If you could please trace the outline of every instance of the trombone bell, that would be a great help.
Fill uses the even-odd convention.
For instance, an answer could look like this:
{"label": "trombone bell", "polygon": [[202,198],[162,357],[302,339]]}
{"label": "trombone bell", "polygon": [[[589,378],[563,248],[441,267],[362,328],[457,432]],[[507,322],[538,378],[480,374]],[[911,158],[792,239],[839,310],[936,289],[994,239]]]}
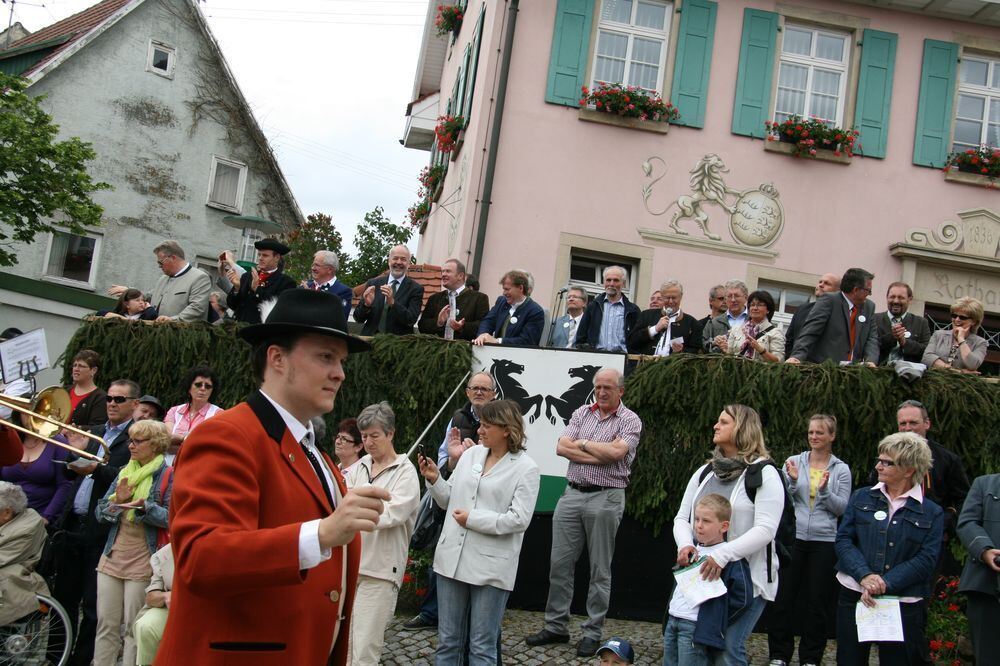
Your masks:
{"label": "trombone bell", "polygon": [[[58,386],[51,386],[40,391],[33,399],[28,417],[31,429],[43,436],[51,438],[61,430],[60,426],[56,425],[53,421],[65,424],[70,420],[72,412],[72,405],[68,391]],[[44,420],[38,416],[48,417],[48,420]]]}

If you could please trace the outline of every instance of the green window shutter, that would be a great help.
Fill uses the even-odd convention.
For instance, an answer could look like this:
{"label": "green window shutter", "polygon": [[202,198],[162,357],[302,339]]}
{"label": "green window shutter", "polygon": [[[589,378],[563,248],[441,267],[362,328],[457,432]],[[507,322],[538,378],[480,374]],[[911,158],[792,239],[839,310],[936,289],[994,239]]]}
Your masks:
{"label": "green window shutter", "polygon": [[867,29],[863,33],[861,45],[862,49],[855,118],[854,123],[855,127],[860,133],[861,153],[867,157],[885,158],[886,154],[895,58],[898,37],[896,34]]}
{"label": "green window shutter", "polygon": [[765,133],[764,123],[768,116],[772,87],[773,71],[779,15],[775,13],[746,8],[744,12],[744,18],[732,128],[734,134],[763,138]]}
{"label": "green window shutter", "polygon": [[471,116],[472,105],[478,68],[479,55],[481,46],[485,7],[484,5],[480,13],[476,26],[471,54],[471,58],[466,64],[466,89],[465,96],[466,100],[464,105],[467,119]]}
{"label": "green window shutter", "polygon": [[471,57],[471,52],[472,46],[469,42],[464,50],[462,62],[458,75],[455,91],[455,96],[457,109],[456,115],[467,116],[466,97],[466,88],[469,64]]}
{"label": "green window shutter", "polygon": [[913,163],[920,165],[939,168],[943,167],[949,153],[949,147],[958,59],[959,45],[955,43],[925,39],[920,84]]}
{"label": "green window shutter", "polygon": [[707,0],[686,0],[682,5],[677,45],[675,66],[670,100],[678,109],[681,117],[676,124],[703,129],[704,123],[717,9],[717,3]]}
{"label": "green window shutter", "polygon": [[581,88],[585,83],[594,4],[594,0],[558,0],[554,26],[554,31],[545,98],[546,102],[574,107],[578,107],[581,94]]}

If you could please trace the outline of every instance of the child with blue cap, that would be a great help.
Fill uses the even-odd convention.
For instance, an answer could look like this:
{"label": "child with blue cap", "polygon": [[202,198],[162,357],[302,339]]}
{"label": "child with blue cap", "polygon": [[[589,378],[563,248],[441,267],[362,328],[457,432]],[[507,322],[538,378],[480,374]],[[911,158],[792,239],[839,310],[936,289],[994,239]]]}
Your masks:
{"label": "child with blue cap", "polygon": [[635,655],[633,648],[629,641],[616,637],[612,637],[601,645],[596,654],[599,660],[598,663],[602,666],[616,666],[634,663]]}

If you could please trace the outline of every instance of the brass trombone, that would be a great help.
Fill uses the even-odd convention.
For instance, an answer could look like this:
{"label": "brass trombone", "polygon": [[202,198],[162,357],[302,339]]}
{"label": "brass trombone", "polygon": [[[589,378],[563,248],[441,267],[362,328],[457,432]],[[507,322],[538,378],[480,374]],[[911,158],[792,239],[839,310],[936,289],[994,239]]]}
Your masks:
{"label": "brass trombone", "polygon": [[[68,391],[58,386],[50,386],[40,391],[31,399],[8,395],[0,393],[0,404],[27,416],[27,427],[23,427],[8,420],[0,418],[0,424],[25,434],[37,437],[49,443],[72,452],[79,456],[105,465],[108,455],[107,447],[102,438],[67,423],[71,415],[71,403]],[[91,439],[98,443],[101,455],[96,455],[51,438],[63,429]]]}

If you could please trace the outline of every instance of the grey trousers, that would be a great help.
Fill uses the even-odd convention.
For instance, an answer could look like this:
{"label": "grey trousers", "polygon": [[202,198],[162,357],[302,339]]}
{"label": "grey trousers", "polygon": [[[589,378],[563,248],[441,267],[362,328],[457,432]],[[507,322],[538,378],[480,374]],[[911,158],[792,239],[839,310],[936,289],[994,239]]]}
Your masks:
{"label": "grey trousers", "polygon": [[616,534],[623,514],[625,498],[625,489],[610,489],[585,494],[568,486],[558,503],[554,514],[550,571],[550,583],[545,618],[545,628],[554,633],[566,635],[573,593],[575,565],[585,546],[589,553],[590,570],[587,609],[588,619],[580,626],[584,637],[600,640],[604,621],[609,605],[611,582],[611,564],[614,552]]}

